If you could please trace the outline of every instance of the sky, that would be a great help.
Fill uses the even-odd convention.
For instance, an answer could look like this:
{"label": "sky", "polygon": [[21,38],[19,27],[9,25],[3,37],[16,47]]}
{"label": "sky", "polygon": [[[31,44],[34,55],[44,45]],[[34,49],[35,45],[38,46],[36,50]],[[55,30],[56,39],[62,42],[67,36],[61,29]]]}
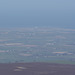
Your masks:
{"label": "sky", "polygon": [[37,27],[35,26],[40,27],[52,27],[67,28],[75,28],[75,0],[0,0],[0,27],[5,27],[3,28],[8,27]]}

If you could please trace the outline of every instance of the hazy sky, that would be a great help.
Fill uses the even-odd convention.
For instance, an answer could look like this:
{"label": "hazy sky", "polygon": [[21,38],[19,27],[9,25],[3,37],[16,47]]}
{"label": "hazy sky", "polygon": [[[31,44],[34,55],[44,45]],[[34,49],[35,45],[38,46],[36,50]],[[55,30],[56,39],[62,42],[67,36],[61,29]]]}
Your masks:
{"label": "hazy sky", "polygon": [[71,28],[75,28],[75,0],[0,0],[0,27],[28,27],[43,26],[58,27]]}

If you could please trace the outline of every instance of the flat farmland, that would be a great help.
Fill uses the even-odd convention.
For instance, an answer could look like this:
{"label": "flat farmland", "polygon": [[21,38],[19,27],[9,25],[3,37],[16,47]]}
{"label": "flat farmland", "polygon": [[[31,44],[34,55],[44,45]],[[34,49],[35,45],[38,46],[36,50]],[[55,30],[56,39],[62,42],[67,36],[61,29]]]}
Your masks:
{"label": "flat farmland", "polygon": [[73,29],[63,29],[57,28],[59,29],[55,28],[17,28],[13,29],[1,29],[0,32],[0,63],[19,63],[23,62],[21,63],[30,62],[49,62],[54,63],[52,62],[56,63],[71,64],[75,64],[75,30]]}

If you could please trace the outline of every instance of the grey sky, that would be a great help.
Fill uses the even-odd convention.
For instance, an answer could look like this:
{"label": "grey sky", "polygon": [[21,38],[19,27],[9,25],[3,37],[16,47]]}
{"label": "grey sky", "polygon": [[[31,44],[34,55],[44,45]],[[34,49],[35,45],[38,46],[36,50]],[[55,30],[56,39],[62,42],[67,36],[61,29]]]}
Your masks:
{"label": "grey sky", "polygon": [[0,0],[0,27],[18,27],[19,25],[19,27],[23,26],[21,27],[30,26],[49,26],[53,27],[51,26],[58,27],[73,27],[71,28],[75,27],[74,24],[75,26],[75,0]]}

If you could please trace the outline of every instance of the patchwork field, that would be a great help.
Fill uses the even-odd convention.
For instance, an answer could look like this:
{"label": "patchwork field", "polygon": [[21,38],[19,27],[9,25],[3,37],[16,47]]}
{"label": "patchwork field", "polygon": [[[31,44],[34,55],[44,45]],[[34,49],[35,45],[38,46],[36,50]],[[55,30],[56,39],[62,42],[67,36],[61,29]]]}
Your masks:
{"label": "patchwork field", "polygon": [[21,63],[26,62],[48,62],[61,63],[65,64],[66,62],[66,64],[71,63],[75,64],[75,30],[73,29],[65,29],[49,28],[19,28],[15,29],[0,29],[0,63],[13,63],[17,62],[19,63],[23,62]]}

